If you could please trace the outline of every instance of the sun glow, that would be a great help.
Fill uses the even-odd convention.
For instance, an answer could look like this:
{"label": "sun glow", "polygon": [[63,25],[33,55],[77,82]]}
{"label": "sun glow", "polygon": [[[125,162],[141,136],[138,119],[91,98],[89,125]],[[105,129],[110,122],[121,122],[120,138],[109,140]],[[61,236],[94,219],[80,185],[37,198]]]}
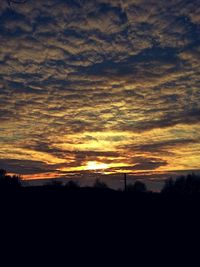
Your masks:
{"label": "sun glow", "polygon": [[105,169],[109,167],[108,164],[102,163],[95,161],[89,161],[88,163],[87,161],[86,168],[88,170],[101,170]]}

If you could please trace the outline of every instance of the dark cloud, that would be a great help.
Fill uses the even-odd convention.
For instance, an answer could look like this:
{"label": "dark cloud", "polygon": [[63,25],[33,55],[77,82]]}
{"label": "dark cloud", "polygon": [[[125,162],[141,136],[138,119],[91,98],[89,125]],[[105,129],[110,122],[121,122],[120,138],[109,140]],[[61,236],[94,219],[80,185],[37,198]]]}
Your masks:
{"label": "dark cloud", "polygon": [[131,159],[133,165],[131,166],[126,166],[117,168],[113,168],[109,169],[109,171],[113,171],[118,169],[124,171],[132,171],[149,170],[154,170],[161,166],[166,166],[167,164],[167,162],[161,159],[157,158],[150,158],[136,157]]}
{"label": "dark cloud", "polygon": [[9,172],[18,173],[23,175],[24,174],[32,174],[46,172],[55,172],[56,170],[43,162],[39,161],[24,160],[10,159],[0,159],[0,164],[1,168],[3,168],[7,170],[9,170]]}
{"label": "dark cloud", "polygon": [[123,149],[131,151],[135,151],[139,152],[143,151],[144,152],[149,152],[153,154],[157,153],[161,155],[164,154],[173,154],[170,150],[174,147],[179,148],[183,146],[187,146],[189,144],[193,144],[198,143],[199,140],[189,139],[173,139],[171,140],[166,140],[149,143],[141,144],[136,145],[138,144],[128,145],[128,146],[123,148]]}
{"label": "dark cloud", "polygon": [[[100,160],[108,163],[121,161],[124,166],[132,162],[134,149],[140,159],[147,157],[147,161],[135,163],[133,170],[153,170],[166,167],[165,170],[174,168],[172,157],[176,157],[180,168],[187,168],[184,157],[190,157],[191,168],[199,168],[197,149],[199,145],[200,96],[199,92],[200,76],[200,21],[198,0],[149,1],[139,0],[103,0],[74,0],[66,1],[62,0],[30,1],[23,5],[13,5],[12,12],[4,1],[0,6],[0,36],[1,40],[0,61],[0,118],[1,122],[0,141],[1,148],[0,157],[5,164],[10,159],[34,161],[36,165],[29,164],[35,173],[47,169],[51,164],[56,171],[61,166],[69,166],[73,167],[84,164],[90,160]],[[158,162],[149,160],[155,153],[168,154],[168,158],[159,158]],[[181,150],[182,156],[177,152],[179,146]],[[192,160],[192,155],[197,158]]]}

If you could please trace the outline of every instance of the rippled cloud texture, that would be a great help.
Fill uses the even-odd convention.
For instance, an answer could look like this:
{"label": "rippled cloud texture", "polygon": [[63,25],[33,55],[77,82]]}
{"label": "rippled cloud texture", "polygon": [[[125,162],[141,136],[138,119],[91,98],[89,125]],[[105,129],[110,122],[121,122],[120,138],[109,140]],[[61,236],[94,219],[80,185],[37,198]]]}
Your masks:
{"label": "rippled cloud texture", "polygon": [[200,169],[200,9],[199,0],[174,0],[170,1],[146,0],[103,0],[84,0],[70,1],[65,0],[33,1],[29,0],[25,5],[13,5],[12,12],[5,1],[1,1],[0,14],[0,129],[0,166],[7,168],[11,172],[21,173],[26,178],[69,177],[74,176],[89,175],[91,171],[87,169],[88,162],[107,163],[105,174],[113,174],[106,179],[124,171],[135,176],[140,175],[155,176],[169,171],[196,170]]}

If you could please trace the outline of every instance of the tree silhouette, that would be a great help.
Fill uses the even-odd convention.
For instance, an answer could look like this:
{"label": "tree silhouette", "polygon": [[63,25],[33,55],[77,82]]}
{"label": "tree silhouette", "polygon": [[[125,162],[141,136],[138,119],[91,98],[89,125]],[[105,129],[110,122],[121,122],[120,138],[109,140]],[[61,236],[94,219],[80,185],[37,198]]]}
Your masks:
{"label": "tree silhouette", "polygon": [[50,187],[59,188],[63,186],[63,183],[57,179],[55,178],[51,180]]}
{"label": "tree silhouette", "polygon": [[186,176],[182,176],[178,177],[174,182],[171,178],[165,181],[165,184],[161,192],[161,193],[168,194],[193,194],[200,193],[200,176],[199,176],[195,174],[190,174]]}
{"label": "tree silhouette", "polygon": [[1,169],[0,170],[0,178],[4,178],[5,177],[7,172],[5,171],[7,170]]}
{"label": "tree silhouette", "polygon": [[172,178],[168,178],[170,179],[165,180],[165,183],[161,191],[161,193],[165,193],[164,194],[172,192],[174,187],[174,180]]}
{"label": "tree silhouette", "polygon": [[127,187],[127,191],[129,191],[137,193],[143,193],[147,191],[146,185],[142,182],[141,181],[137,181],[133,184],[129,184]]}
{"label": "tree silhouette", "polygon": [[93,186],[95,188],[102,189],[106,189],[109,187],[106,185],[107,184],[103,182],[98,179],[97,178]]}
{"label": "tree silhouette", "polygon": [[20,177],[16,175],[11,176],[7,174],[6,170],[2,169],[0,169],[0,190],[9,189],[14,189],[19,188],[21,184],[20,181]]}
{"label": "tree silhouette", "polygon": [[182,193],[182,194],[186,192],[186,178],[183,176],[178,177],[175,181],[174,186],[174,188],[176,193]]}
{"label": "tree silhouette", "polygon": [[79,182],[77,182],[70,180],[70,181],[66,183],[65,187],[69,189],[76,189],[80,187],[78,183]]}
{"label": "tree silhouette", "polygon": [[187,192],[191,194],[195,193],[199,193],[200,191],[200,176],[197,175],[193,173],[191,174],[189,174],[186,179],[185,182],[185,186],[187,190]]}

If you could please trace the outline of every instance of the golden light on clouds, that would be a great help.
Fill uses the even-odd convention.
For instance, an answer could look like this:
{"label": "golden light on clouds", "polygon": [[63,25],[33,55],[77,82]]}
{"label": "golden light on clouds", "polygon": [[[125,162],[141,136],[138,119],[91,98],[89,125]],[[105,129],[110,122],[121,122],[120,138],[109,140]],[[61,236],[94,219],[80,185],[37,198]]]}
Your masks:
{"label": "golden light on clouds", "polygon": [[7,5],[1,4],[0,9],[1,22],[0,29],[1,48],[0,55],[0,117],[1,121],[0,134],[0,168],[6,168],[9,172],[22,174],[25,179],[65,177],[88,175],[103,171],[101,175],[120,175],[125,172],[132,176],[141,175],[145,177],[171,171],[200,171],[200,98],[199,89],[200,79],[199,40],[200,32],[198,16],[199,10],[197,0],[163,1],[134,1],[110,1],[88,0],[79,8],[80,2],[76,5],[70,1],[50,0],[47,5],[41,1],[28,1],[26,5],[16,5],[12,15],[8,13]]}

